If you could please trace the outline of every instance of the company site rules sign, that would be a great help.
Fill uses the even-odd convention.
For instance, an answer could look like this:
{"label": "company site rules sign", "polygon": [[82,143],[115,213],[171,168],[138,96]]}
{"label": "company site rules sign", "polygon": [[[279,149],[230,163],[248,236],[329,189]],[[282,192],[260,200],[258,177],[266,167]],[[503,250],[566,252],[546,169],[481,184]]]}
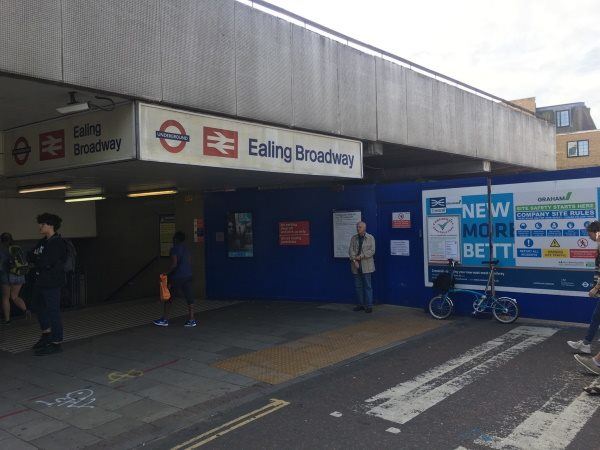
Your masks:
{"label": "company site rules sign", "polygon": [[351,140],[222,118],[177,110],[155,105],[139,104],[140,159],[144,160],[213,167],[348,178],[363,178],[362,156],[362,142]]}
{"label": "company site rules sign", "polygon": [[[600,196],[600,178],[497,185],[492,187],[491,210],[489,212],[486,186],[424,191],[422,200],[424,220],[426,224],[424,244],[426,284],[430,286],[437,274],[447,269],[447,259],[451,258],[462,262],[456,278],[461,285],[476,288],[486,284],[488,271],[483,262],[490,258],[489,238],[491,233],[494,251],[492,256],[500,261],[497,274],[498,286],[505,291],[585,296],[591,287],[597,244],[589,238],[586,228],[590,222],[598,219]],[[490,212],[492,219],[491,228],[488,222]]]}
{"label": "company site rules sign", "polygon": [[134,104],[117,105],[113,111],[95,111],[72,115],[62,118],[42,122],[13,129],[6,132],[3,140],[5,171],[7,176],[15,176],[128,160],[136,159]]}
{"label": "company site rules sign", "polygon": [[279,222],[279,246],[306,246],[310,245],[310,221],[289,221],[287,222]]}

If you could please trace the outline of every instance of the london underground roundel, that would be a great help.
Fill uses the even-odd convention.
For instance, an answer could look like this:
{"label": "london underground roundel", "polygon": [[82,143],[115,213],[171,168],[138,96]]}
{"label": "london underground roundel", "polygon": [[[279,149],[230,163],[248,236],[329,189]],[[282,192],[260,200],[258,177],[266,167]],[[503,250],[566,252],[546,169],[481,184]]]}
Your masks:
{"label": "london underground roundel", "polygon": [[160,127],[160,129],[156,131],[156,138],[158,138],[163,148],[171,153],[179,153],[185,148],[186,143],[190,141],[190,137],[186,133],[185,129],[177,120],[166,120]]}
{"label": "london underground roundel", "polygon": [[31,152],[31,148],[27,140],[23,137],[19,137],[15,142],[12,152],[13,157],[15,161],[18,165],[24,165],[27,161]]}

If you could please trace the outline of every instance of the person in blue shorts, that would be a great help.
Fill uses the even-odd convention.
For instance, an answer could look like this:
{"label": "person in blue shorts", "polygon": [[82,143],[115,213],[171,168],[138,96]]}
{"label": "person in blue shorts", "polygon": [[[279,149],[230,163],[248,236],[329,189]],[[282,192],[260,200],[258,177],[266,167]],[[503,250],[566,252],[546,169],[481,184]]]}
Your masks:
{"label": "person in blue shorts", "polygon": [[20,296],[21,289],[25,282],[25,275],[19,273],[15,273],[15,271],[11,264],[11,258],[10,251],[11,247],[17,247],[10,233],[5,232],[0,235],[0,283],[2,291],[2,307],[5,323],[9,324],[11,320],[11,301],[20,309],[24,312],[25,315],[28,319],[31,315],[24,301]]}
{"label": "person in blue shorts", "polygon": [[184,243],[186,238],[184,232],[178,231],[173,235],[173,246],[170,251],[171,267],[167,275],[169,288],[172,294],[172,299],[164,303],[162,317],[154,321],[155,325],[165,327],[169,325],[168,313],[174,296],[183,295],[188,305],[188,318],[183,326],[188,327],[196,327],[197,325],[194,314],[194,299],[192,289],[193,276],[190,253],[188,248]]}

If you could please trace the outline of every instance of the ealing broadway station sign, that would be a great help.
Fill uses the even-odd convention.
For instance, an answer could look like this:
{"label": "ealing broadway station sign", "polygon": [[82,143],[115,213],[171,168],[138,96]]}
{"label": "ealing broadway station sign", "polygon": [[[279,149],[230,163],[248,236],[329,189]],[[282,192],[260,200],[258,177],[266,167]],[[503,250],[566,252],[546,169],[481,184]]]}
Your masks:
{"label": "ealing broadway station sign", "polygon": [[284,173],[328,176],[350,178],[363,178],[362,158],[362,143],[357,141],[255,124],[182,111],[153,105],[139,104],[140,159],[150,161]]}
{"label": "ealing broadway station sign", "polygon": [[92,165],[109,162],[135,159],[135,142],[134,109],[133,103],[116,107],[113,111],[95,111],[66,117],[17,128],[7,131],[4,136],[5,170],[7,176],[17,176]]}

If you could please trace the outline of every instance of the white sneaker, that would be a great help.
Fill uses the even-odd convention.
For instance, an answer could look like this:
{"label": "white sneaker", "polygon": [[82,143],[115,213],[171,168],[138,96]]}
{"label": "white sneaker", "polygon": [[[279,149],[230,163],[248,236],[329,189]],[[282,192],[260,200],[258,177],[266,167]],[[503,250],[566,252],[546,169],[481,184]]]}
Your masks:
{"label": "white sneaker", "polygon": [[591,354],[591,349],[590,344],[585,344],[584,341],[580,340],[578,341],[567,341],[567,344],[573,349],[580,353],[587,354]]}

